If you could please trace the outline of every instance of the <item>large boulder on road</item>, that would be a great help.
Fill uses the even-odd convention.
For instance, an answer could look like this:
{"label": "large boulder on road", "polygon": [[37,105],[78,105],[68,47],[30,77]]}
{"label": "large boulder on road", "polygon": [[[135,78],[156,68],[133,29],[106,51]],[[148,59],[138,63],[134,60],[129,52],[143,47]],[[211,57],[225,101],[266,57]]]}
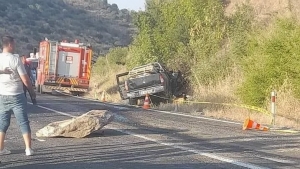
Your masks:
{"label": "large boulder on road", "polygon": [[112,113],[106,110],[92,110],[80,116],[67,120],[54,122],[49,124],[43,128],[37,131],[36,134],[37,137],[67,137],[82,138],[87,136],[93,132],[101,129],[112,121],[114,117]]}

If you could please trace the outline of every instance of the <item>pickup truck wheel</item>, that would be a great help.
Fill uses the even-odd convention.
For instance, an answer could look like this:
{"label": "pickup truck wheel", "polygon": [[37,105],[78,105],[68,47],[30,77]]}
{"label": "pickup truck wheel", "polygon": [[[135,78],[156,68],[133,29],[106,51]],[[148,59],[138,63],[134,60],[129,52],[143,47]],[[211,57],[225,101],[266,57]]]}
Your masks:
{"label": "pickup truck wheel", "polygon": [[132,98],[128,99],[129,106],[130,105],[137,105],[137,102],[138,100],[134,98]]}
{"label": "pickup truck wheel", "polygon": [[151,97],[152,104],[156,106],[158,106],[163,100],[163,99],[155,97],[153,97],[152,99]]}

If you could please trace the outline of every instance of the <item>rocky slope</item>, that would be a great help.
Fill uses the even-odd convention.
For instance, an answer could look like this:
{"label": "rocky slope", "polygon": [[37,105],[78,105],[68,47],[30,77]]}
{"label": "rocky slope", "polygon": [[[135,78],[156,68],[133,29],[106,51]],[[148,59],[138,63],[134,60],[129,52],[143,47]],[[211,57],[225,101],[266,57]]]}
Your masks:
{"label": "rocky slope", "polygon": [[134,30],[130,22],[131,22],[130,11],[126,10],[127,9],[120,10],[116,4],[108,4],[106,0],[24,0],[16,0],[10,1],[4,0],[0,0],[0,35],[8,34],[14,36],[18,42],[17,53],[27,53],[32,51],[33,47],[38,46],[39,42],[46,37],[51,40],[61,40],[65,39],[69,41],[74,41],[74,39],[78,39],[83,42],[91,43],[94,48],[94,52],[96,56],[107,52],[109,48],[116,46],[124,46],[130,43]]}

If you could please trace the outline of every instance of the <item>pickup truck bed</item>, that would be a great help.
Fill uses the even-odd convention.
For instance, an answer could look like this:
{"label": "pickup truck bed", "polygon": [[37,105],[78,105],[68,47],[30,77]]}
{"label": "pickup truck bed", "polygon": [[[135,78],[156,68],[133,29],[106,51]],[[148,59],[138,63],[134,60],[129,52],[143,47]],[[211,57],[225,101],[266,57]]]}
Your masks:
{"label": "pickup truck bed", "polygon": [[[137,99],[143,100],[146,94],[154,95],[159,96],[165,98],[164,100],[168,99],[173,96],[174,86],[172,83],[176,81],[171,73],[169,72],[163,67],[158,63],[155,62],[150,64],[141,66],[133,69],[131,71],[116,75],[117,82],[119,90],[120,95],[123,100],[127,99],[131,102],[135,104]],[[124,77],[123,81],[120,81],[121,77]],[[155,100],[151,98],[152,101]]]}
{"label": "pickup truck bed", "polygon": [[156,73],[158,74],[151,74],[146,76],[142,76],[137,78],[132,78],[127,80],[128,89],[130,90],[134,90],[142,88],[145,88],[158,85],[161,85],[160,74]]}

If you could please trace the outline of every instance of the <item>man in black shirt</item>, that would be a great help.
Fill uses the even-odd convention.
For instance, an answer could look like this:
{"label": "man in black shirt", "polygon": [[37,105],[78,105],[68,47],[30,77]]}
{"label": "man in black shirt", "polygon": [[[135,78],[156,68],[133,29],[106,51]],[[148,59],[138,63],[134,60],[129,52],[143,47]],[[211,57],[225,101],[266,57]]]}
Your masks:
{"label": "man in black shirt", "polygon": [[[31,71],[30,66],[26,61],[26,56],[24,55],[22,55],[21,58],[23,64],[27,73],[27,74],[31,80],[33,78],[32,75]],[[23,83],[23,89],[25,96],[26,97],[27,97],[26,94],[27,88]]]}

